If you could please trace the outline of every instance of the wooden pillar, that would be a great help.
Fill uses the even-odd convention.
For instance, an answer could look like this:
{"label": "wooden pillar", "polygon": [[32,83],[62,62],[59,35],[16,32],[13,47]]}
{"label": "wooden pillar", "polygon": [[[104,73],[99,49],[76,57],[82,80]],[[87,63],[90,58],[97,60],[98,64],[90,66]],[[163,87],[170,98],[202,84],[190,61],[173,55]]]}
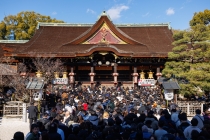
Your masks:
{"label": "wooden pillar", "polygon": [[94,68],[95,67],[91,66],[91,72],[89,73],[90,79],[90,83],[92,88],[94,85],[94,79],[95,73],[94,72]]}
{"label": "wooden pillar", "polygon": [[160,68],[158,67],[156,71],[157,80],[158,79],[162,76],[162,74],[160,71]]}
{"label": "wooden pillar", "polygon": [[177,105],[177,93],[174,92],[174,101]]}
{"label": "wooden pillar", "polygon": [[117,63],[114,63],[114,73],[117,73]]}
{"label": "wooden pillar", "polygon": [[134,66],[134,70],[132,75],[133,77],[133,81],[134,87],[137,86],[138,82],[138,77],[137,68],[138,67]]}
{"label": "wooden pillar", "polygon": [[74,75],[75,75],[73,67],[71,67],[71,72],[69,73],[70,83],[70,84],[73,89],[75,80]]}
{"label": "wooden pillar", "polygon": [[114,71],[113,75],[114,79],[114,85],[117,85],[118,81],[117,78],[119,74],[117,72],[117,63],[114,63]]}
{"label": "wooden pillar", "polygon": [[2,83],[3,79],[2,77],[4,76],[0,75],[0,81],[1,83],[0,84],[3,85],[3,81]]}

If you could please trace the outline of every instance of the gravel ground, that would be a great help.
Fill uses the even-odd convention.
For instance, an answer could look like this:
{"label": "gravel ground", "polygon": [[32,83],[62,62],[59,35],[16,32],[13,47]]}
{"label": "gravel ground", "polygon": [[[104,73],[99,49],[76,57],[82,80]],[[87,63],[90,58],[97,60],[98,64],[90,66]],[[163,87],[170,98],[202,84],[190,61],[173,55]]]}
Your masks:
{"label": "gravel ground", "polygon": [[12,139],[15,132],[20,131],[24,133],[24,136],[26,136],[26,135],[29,131],[29,123],[27,122],[23,122],[23,120],[19,118],[3,118],[1,119],[0,117],[1,122],[0,120],[0,140],[10,140]]}

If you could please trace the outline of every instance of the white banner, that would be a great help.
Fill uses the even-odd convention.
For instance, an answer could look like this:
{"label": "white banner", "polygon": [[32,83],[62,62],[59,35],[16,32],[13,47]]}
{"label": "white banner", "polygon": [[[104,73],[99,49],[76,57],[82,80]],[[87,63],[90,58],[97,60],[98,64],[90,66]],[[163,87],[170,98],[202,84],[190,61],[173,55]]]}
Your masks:
{"label": "white banner", "polygon": [[155,85],[157,80],[153,79],[139,79],[138,84],[140,86],[154,86]]}
{"label": "white banner", "polygon": [[174,96],[173,90],[171,89],[167,90],[164,90],[164,96],[166,100],[172,100]]}
{"label": "white banner", "polygon": [[53,80],[53,84],[68,84],[68,78],[57,78]]}

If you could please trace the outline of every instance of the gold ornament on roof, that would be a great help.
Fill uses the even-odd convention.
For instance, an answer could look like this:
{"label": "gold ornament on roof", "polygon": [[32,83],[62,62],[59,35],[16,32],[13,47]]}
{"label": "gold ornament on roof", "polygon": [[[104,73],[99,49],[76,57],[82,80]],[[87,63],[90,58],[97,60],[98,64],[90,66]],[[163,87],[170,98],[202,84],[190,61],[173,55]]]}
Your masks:
{"label": "gold ornament on roof", "polygon": [[108,43],[108,40],[107,42],[106,37],[108,32],[106,28],[104,28],[101,30],[101,34],[102,38],[100,42],[103,43]]}

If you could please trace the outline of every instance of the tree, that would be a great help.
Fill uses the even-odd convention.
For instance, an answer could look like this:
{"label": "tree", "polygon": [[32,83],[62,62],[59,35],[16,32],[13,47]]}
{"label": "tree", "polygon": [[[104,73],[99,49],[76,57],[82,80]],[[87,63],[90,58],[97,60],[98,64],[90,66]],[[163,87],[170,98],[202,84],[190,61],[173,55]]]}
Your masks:
{"label": "tree", "polygon": [[56,58],[48,57],[50,58],[46,57],[34,57],[36,58],[32,58],[31,68],[37,70],[35,71],[41,72],[46,82],[47,83],[48,83],[53,80],[54,76],[54,73],[57,72],[59,73],[66,72],[66,68],[64,66],[63,62],[58,58],[54,59]]}
{"label": "tree", "polygon": [[190,22],[190,26],[194,26],[198,24],[209,25],[210,21],[210,10],[206,10],[208,9],[204,10],[203,12],[194,13],[194,17],[193,18]]}
{"label": "tree", "polygon": [[12,29],[14,32],[15,36],[15,40],[28,40],[34,35],[38,22],[49,22],[60,23],[64,23],[64,22],[60,20],[53,19],[52,20],[50,16],[45,16],[38,13],[36,13],[32,11],[24,11],[26,12],[21,12],[16,15],[10,15],[4,18],[4,19],[0,24],[0,39],[4,39],[8,38],[11,33]]}
{"label": "tree", "polygon": [[[14,90],[10,90],[11,92],[12,93],[6,94],[8,91],[3,91],[3,89],[1,89],[1,92],[4,92],[6,95],[5,97],[7,98],[11,98],[11,95],[13,99],[15,98],[20,101],[28,102],[29,96],[29,92],[26,88],[26,82],[28,79],[29,78],[28,73],[25,73],[25,74],[24,78],[20,76],[20,74],[22,71],[26,71],[26,66],[21,63],[17,64],[19,65],[14,65],[13,62],[13,58],[3,57],[0,60],[0,84],[1,88],[8,87]],[[13,95],[15,96],[12,96]]]}
{"label": "tree", "polygon": [[[32,58],[27,59],[19,60],[18,67],[17,65],[16,71],[11,70],[11,66],[15,66],[11,59],[13,58],[4,57],[0,59],[0,87],[9,87],[13,89],[14,89],[13,98],[13,99],[25,102],[29,102],[30,97],[30,93],[36,92],[33,90],[26,89],[28,82],[36,78],[32,73],[35,71],[43,72],[41,73],[43,74],[42,78],[45,82],[45,84],[53,84],[49,82],[52,81],[54,77],[54,72],[59,72],[57,73],[66,72],[66,70],[61,60],[57,58],[51,58],[35,57],[31,54]],[[29,62],[30,66],[28,66],[27,62]],[[9,94],[8,97],[10,96]]]}
{"label": "tree", "polygon": [[[173,38],[174,38],[174,42],[173,43],[174,47],[172,51],[168,53],[168,60],[169,60],[165,65],[165,69],[161,72],[167,77],[172,78],[178,80],[179,83],[181,87],[180,93],[185,95],[196,94],[202,94],[208,91],[209,93],[210,89],[210,53],[210,26],[206,23],[208,22],[200,22],[203,21],[210,21],[210,17],[207,19],[203,20],[198,20],[198,17],[204,17],[199,15],[202,13],[200,11],[199,13],[194,15],[193,19],[190,22],[191,27],[189,30],[181,31],[174,33]],[[205,9],[205,13],[209,13]]]}
{"label": "tree", "polygon": [[2,21],[0,24],[0,40],[4,40],[6,35],[6,24]]}

